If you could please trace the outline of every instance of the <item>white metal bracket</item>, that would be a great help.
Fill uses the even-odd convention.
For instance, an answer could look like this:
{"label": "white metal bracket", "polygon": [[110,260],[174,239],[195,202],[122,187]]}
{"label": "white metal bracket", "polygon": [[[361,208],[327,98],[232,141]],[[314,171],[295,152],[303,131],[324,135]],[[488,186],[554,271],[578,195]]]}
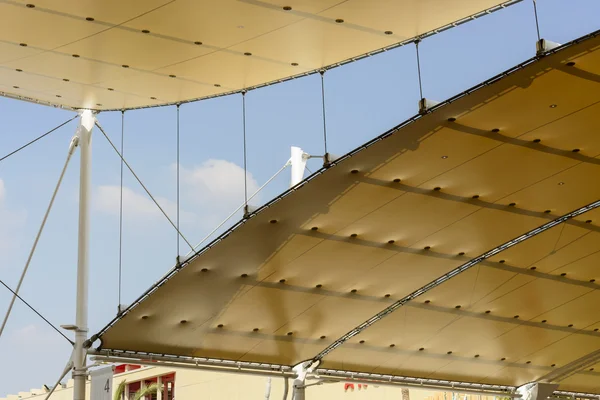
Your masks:
{"label": "white metal bracket", "polygon": [[300,148],[292,145],[291,150],[291,157],[286,165],[291,166],[291,174],[290,187],[293,187],[299,183],[304,179],[304,173],[306,169],[306,165],[308,160],[314,158],[319,158],[323,159],[323,165],[328,167],[330,163],[338,159],[340,157],[327,152],[325,155],[321,156],[311,155],[305,152]]}
{"label": "white metal bracket", "polygon": [[128,305],[123,304],[119,304],[117,307],[117,315],[119,315],[123,313],[128,307]]}
{"label": "white metal bracket", "polygon": [[310,155],[304,152],[300,147],[292,146],[291,149],[291,156],[289,162],[291,166],[291,174],[290,187],[295,186],[303,180],[307,162],[310,157]]}
{"label": "white metal bracket", "polygon": [[323,157],[317,156],[312,156],[309,158],[323,158],[324,162],[324,165],[328,165],[333,162],[340,158],[340,156],[329,153],[326,153]]}
{"label": "white metal bracket", "polygon": [[536,42],[536,55],[539,57],[543,56],[549,51],[553,49],[557,48],[561,46],[561,44],[547,40],[548,39],[540,39],[540,40]]}
{"label": "white metal bracket", "polygon": [[81,136],[83,132],[87,133],[91,132],[96,122],[95,116],[92,111],[87,109],[79,110],[80,120],[80,124],[77,130],[76,135],[81,141]]}
{"label": "white metal bracket", "polygon": [[440,102],[424,98],[422,98],[419,102],[419,114],[423,115],[427,113],[432,107],[436,106]]}
{"label": "white metal bracket", "polygon": [[256,211],[259,207],[248,204],[247,203],[244,207],[244,218],[248,218],[250,214]]}

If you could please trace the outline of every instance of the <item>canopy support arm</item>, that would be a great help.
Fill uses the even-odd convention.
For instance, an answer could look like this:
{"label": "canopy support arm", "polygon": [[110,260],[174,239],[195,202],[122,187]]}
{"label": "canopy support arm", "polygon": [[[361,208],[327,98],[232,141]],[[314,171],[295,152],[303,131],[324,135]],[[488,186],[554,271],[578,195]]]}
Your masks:
{"label": "canopy support arm", "polygon": [[305,384],[305,380],[311,366],[311,361],[307,361],[300,363],[293,367],[293,371],[294,371],[296,375],[293,381],[293,385],[292,400],[305,400],[305,392],[306,388]]}
{"label": "canopy support arm", "polygon": [[63,371],[58,379],[56,383],[47,394],[44,400],[48,400],[54,392],[56,388],[60,385],[60,383],[62,380],[68,373],[73,367],[73,358],[74,352],[73,352],[70,357]]}

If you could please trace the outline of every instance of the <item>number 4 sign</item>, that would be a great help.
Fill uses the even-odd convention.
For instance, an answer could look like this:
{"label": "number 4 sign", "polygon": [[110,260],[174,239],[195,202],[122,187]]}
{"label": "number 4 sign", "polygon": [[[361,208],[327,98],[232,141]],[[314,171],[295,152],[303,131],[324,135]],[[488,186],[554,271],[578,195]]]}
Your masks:
{"label": "number 4 sign", "polygon": [[91,400],[112,400],[113,369],[113,366],[97,369],[90,371],[91,379]]}

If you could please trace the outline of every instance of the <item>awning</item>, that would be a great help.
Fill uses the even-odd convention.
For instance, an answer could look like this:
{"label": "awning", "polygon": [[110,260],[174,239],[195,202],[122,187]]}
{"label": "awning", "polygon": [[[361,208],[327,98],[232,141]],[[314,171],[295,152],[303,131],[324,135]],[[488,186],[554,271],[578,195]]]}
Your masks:
{"label": "awning", "polygon": [[418,36],[426,36],[521,1],[477,0],[301,0],[139,0],[135,1],[103,0],[0,0],[0,11],[3,21],[0,31],[0,95],[71,108],[122,109],[176,103],[230,93],[306,74],[404,44]]}
{"label": "awning", "polygon": [[[600,393],[600,290],[600,224],[600,210],[594,209],[526,238],[516,245],[483,260],[478,257],[529,232],[600,199],[600,37],[597,32],[538,59],[532,59],[408,121],[354,151],[252,214],[180,267],[173,270],[99,334],[103,349],[291,365],[310,359],[363,322],[405,296],[422,288],[431,288],[325,355],[321,368],[504,385],[520,385],[540,378],[560,382],[560,390]],[[434,287],[426,285],[473,260],[481,262]]]}

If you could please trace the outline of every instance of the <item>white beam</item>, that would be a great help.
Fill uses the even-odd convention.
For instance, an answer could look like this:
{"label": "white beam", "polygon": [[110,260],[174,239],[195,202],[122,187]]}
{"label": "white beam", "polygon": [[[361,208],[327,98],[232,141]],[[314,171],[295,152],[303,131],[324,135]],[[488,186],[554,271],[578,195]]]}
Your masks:
{"label": "white beam", "polygon": [[89,262],[89,208],[91,180],[91,163],[92,129],[95,123],[95,117],[89,109],[81,112],[80,122],[77,132],[79,138],[80,160],[79,216],[78,247],[77,280],[76,309],[76,324],[75,341],[73,357],[74,366],[73,371],[74,387],[73,396],[74,400],[85,400],[86,370],[86,351],[83,344],[87,339],[88,325],[88,284]]}

